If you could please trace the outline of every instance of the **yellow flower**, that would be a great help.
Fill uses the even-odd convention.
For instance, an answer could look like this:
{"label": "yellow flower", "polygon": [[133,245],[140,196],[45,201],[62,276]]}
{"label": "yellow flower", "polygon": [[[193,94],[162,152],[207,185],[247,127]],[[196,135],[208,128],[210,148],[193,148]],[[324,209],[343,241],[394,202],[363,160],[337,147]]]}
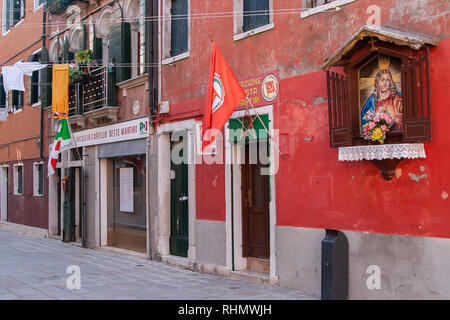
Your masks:
{"label": "yellow flower", "polygon": [[372,133],[372,138],[373,138],[377,140],[379,140],[383,135],[383,133],[381,129],[379,128],[375,128]]}

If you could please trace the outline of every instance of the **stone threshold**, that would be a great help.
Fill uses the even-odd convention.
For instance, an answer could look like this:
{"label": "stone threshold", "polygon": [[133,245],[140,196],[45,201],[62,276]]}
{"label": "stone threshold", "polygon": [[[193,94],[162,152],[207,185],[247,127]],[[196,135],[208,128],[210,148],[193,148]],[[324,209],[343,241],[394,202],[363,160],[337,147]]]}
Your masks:
{"label": "stone threshold", "polygon": [[144,253],[139,252],[131,250],[124,249],[115,247],[107,246],[103,246],[94,248],[96,250],[104,251],[129,255],[141,258],[146,259],[148,258],[146,254]]}

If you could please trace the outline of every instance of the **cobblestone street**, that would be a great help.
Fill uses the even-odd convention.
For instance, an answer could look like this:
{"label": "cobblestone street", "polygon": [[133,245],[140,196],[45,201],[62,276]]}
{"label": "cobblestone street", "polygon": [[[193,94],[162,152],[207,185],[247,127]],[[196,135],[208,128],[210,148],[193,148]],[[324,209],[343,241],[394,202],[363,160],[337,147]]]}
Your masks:
{"label": "cobblestone street", "polygon": [[[0,226],[0,300],[19,299],[162,299],[200,300],[205,299],[246,299],[303,300],[312,298],[295,290],[206,274],[202,274],[133,256],[101,250],[86,249],[57,240],[38,238],[8,230]],[[66,285],[66,281],[72,275],[65,272],[70,265],[80,266],[81,276],[81,288],[69,290]]]}

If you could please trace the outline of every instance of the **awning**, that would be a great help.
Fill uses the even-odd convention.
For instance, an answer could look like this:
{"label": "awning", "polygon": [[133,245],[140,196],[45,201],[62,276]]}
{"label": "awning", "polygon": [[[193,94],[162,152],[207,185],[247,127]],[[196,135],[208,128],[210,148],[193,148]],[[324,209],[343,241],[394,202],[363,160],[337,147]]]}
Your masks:
{"label": "awning", "polygon": [[327,59],[321,67],[322,70],[327,71],[333,66],[342,65],[345,59],[346,54],[350,52],[357,44],[365,38],[376,38],[382,41],[393,43],[400,46],[407,46],[415,50],[419,50],[426,45],[436,46],[438,45],[438,41],[421,35],[415,34],[400,30],[384,26],[364,26],[348,40],[332,55]]}

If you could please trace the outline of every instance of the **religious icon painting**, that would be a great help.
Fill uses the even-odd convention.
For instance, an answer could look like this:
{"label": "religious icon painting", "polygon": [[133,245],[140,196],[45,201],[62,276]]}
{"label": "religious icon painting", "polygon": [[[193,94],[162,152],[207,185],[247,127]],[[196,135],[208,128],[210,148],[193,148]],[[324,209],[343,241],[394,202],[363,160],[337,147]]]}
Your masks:
{"label": "religious icon painting", "polygon": [[393,124],[390,131],[397,132],[402,131],[402,114],[403,110],[402,95],[401,91],[402,87],[401,82],[401,60],[387,55],[379,54],[359,69],[359,87],[360,121],[361,129],[368,121],[363,118],[369,112],[379,112],[383,109],[393,120]]}

